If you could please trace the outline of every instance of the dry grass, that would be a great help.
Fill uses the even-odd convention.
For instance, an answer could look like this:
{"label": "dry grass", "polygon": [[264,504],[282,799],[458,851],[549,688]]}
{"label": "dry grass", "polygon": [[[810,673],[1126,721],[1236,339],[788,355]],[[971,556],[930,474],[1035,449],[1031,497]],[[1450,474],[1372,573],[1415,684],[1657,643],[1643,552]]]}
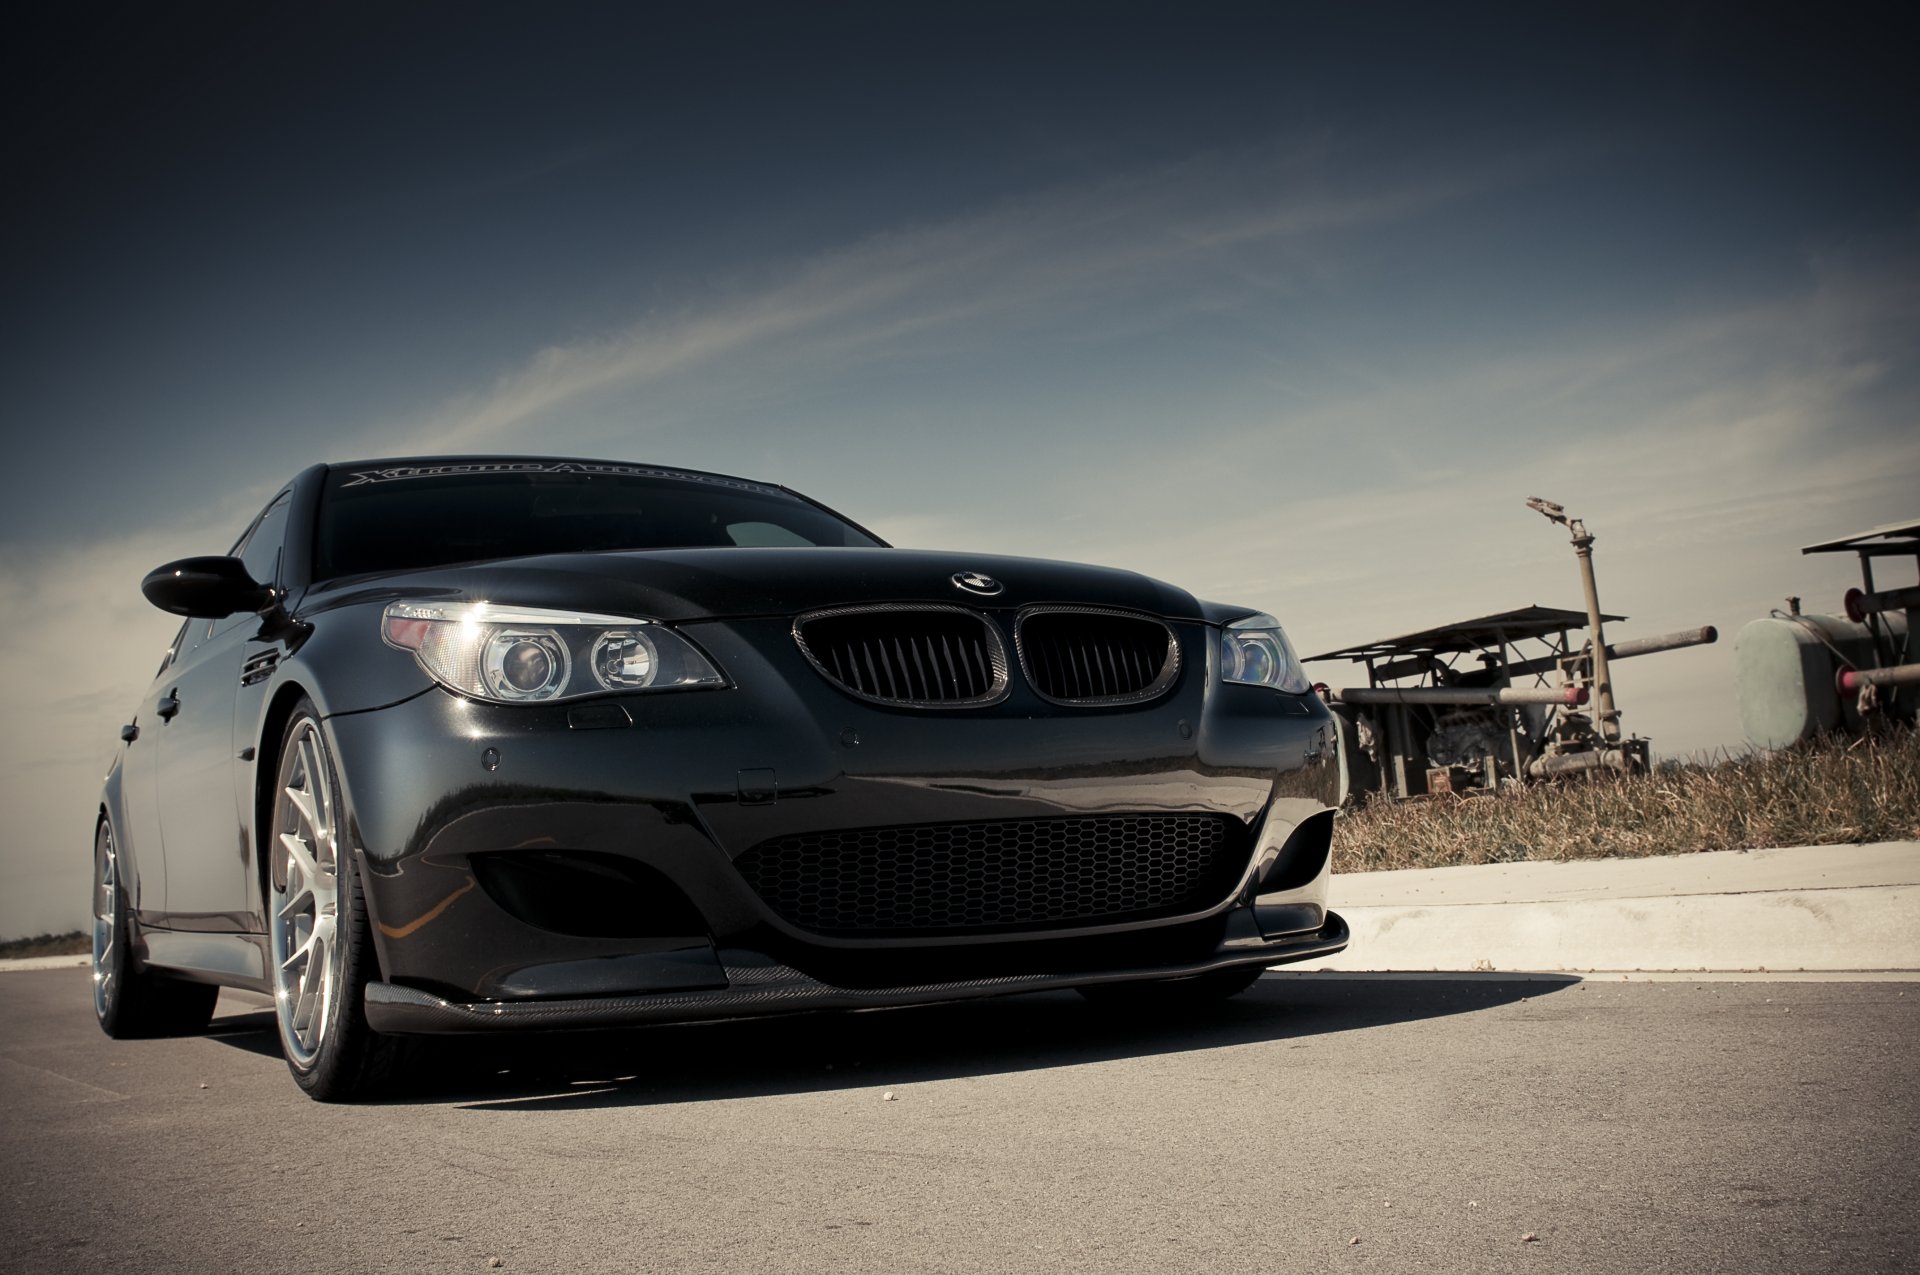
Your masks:
{"label": "dry grass", "polygon": [[1606,776],[1509,789],[1479,796],[1396,803],[1374,800],[1339,819],[1334,836],[1335,869],[1346,872],[1523,861],[1629,857],[1762,847],[1920,839],[1920,732],[1908,731],[1888,739],[1824,740],[1785,750],[1669,767],[1647,776]]}
{"label": "dry grass", "polygon": [[23,938],[0,942],[0,959],[91,953],[91,936],[86,932],[74,931],[59,935],[42,934],[31,938]]}

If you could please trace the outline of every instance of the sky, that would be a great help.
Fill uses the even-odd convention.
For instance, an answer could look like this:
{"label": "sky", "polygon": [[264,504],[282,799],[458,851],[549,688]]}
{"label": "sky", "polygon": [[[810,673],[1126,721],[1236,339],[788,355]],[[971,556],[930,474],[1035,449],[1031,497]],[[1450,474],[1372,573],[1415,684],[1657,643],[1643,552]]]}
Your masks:
{"label": "sky", "polygon": [[715,4],[149,4],[46,5],[14,15],[1,57],[0,412],[8,455],[0,513],[0,649],[19,673],[0,750],[0,938],[83,926],[98,783],[177,623],[142,602],[137,581],[160,561],[223,550],[276,487],[313,461],[457,451],[576,454],[710,469],[793,485],[901,544],[1122,565],[1280,618],[1309,654],[1527,604],[1582,605],[1567,536],[1523,506],[1540,494],[1586,520],[1613,639],[1715,623],[1720,644],[1616,665],[1623,722],[1668,757],[1743,748],[1731,673],[1734,635],[1792,594],[1831,614],[1857,569],[1798,547],[1920,513],[1920,106],[1906,64],[1915,24],[1897,5]]}

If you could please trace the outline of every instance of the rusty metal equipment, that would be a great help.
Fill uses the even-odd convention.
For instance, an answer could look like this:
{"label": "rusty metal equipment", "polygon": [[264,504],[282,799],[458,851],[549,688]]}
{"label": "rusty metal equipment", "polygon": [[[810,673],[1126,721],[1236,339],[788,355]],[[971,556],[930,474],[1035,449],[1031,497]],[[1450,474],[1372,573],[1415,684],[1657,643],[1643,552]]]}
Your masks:
{"label": "rusty metal equipment", "polygon": [[1854,552],[1861,562],[1862,586],[1848,590],[1842,600],[1843,616],[1802,613],[1799,598],[1787,598],[1787,608],[1743,626],[1735,645],[1735,679],[1743,727],[1750,741],[1764,747],[1782,747],[1825,732],[1866,733],[1877,721],[1912,725],[1920,714],[1920,655],[1910,637],[1920,605],[1920,585],[1880,590],[1874,580],[1874,564],[1883,558],[1913,556],[1920,567],[1920,520],[1907,520],[1802,548],[1802,554]]}
{"label": "rusty metal equipment", "polygon": [[1341,753],[1349,800],[1373,791],[1398,799],[1443,792],[1460,793],[1511,783],[1603,770],[1641,771],[1649,764],[1648,740],[1623,737],[1609,673],[1612,661],[1714,642],[1718,631],[1708,626],[1609,644],[1603,627],[1626,617],[1601,613],[1592,563],[1593,535],[1559,505],[1534,497],[1527,505],[1570,530],[1587,605],[1583,611],[1531,606],[1311,656],[1306,662],[1343,659],[1366,666],[1368,685],[1322,691],[1342,726]]}

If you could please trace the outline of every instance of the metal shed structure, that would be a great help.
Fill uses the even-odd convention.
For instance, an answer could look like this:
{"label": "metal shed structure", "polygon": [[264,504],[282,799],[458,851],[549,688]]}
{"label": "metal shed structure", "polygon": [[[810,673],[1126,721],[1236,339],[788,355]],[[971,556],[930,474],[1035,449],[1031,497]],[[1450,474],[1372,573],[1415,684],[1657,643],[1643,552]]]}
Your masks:
{"label": "metal shed structure", "polygon": [[[1313,655],[1306,662],[1345,660],[1365,667],[1368,685],[1323,691],[1341,721],[1350,792],[1377,791],[1394,798],[1494,787],[1503,782],[1599,768],[1634,769],[1647,765],[1647,741],[1609,739],[1585,709],[1592,695],[1595,673],[1586,612],[1535,604]],[[1618,659],[1715,641],[1717,632],[1711,626],[1607,645],[1607,658]],[[1625,616],[1604,613],[1602,622],[1622,622]]]}

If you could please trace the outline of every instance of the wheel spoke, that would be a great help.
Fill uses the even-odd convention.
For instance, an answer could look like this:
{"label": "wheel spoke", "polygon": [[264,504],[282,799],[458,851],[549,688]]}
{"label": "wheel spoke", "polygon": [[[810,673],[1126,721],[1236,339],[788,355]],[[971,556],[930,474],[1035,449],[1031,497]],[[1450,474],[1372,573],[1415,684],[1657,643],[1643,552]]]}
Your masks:
{"label": "wheel spoke", "polygon": [[331,825],[329,793],[322,779],[325,772],[323,746],[316,730],[310,730],[302,744],[303,771],[303,788],[313,802],[316,833],[323,832]]}
{"label": "wheel spoke", "polygon": [[[320,875],[318,865],[306,842],[298,834],[282,833],[280,839],[281,846],[286,849],[294,866],[298,868],[304,888],[311,889]],[[293,884],[290,878],[288,889],[292,892]]]}
{"label": "wheel spoke", "polygon": [[313,946],[313,937],[311,933],[280,963],[279,968],[284,972],[291,972],[295,967],[308,962],[308,958]]}
{"label": "wheel spoke", "polygon": [[308,836],[317,840],[319,835],[317,810],[311,794],[303,789],[289,786],[283,790],[286,797],[298,814]]}
{"label": "wheel spoke", "polygon": [[317,929],[310,940],[309,957],[301,978],[300,998],[296,1011],[297,1029],[305,1041],[317,1041],[324,1030],[324,1023],[318,1020],[324,1014],[328,984],[328,966],[332,956],[330,939]]}
{"label": "wheel spoke", "polygon": [[313,971],[309,962],[308,970],[302,974],[296,990],[295,1001],[291,1014],[290,1029],[304,1048],[310,1044],[312,1011],[314,1000],[314,988],[318,980],[312,977]]}
{"label": "wheel spoke", "polygon": [[283,920],[312,911],[311,905],[317,902],[314,879],[303,871],[297,879],[290,872],[285,893],[285,900],[277,910],[277,919]]}
{"label": "wheel spoke", "polygon": [[330,980],[334,940],[334,927],[331,918],[322,917],[316,924],[310,942],[313,955],[310,961],[310,969],[317,973],[321,991]]}
{"label": "wheel spoke", "polygon": [[309,909],[305,906],[313,899],[312,891],[304,885],[296,889],[290,884],[287,901],[277,910],[277,919],[285,919],[299,914],[303,914]]}

